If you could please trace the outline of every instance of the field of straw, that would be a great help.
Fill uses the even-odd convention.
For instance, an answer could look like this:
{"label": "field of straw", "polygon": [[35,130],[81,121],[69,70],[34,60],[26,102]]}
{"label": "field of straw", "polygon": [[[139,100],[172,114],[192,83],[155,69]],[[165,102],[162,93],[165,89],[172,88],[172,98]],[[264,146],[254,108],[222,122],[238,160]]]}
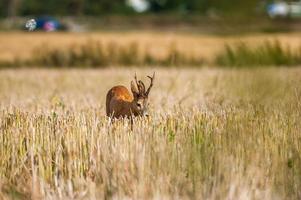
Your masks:
{"label": "field of straw", "polygon": [[[232,69],[204,69],[189,68],[169,69],[159,68],[118,68],[74,70],[37,69],[1,70],[0,75],[0,195],[0,199],[194,199],[301,199],[301,83],[300,68]],[[132,132],[127,120],[119,121],[111,125],[105,115],[105,94],[113,85],[122,84],[128,87],[135,72],[147,82],[146,76],[155,71],[157,75],[150,97],[150,120],[136,118]]]}

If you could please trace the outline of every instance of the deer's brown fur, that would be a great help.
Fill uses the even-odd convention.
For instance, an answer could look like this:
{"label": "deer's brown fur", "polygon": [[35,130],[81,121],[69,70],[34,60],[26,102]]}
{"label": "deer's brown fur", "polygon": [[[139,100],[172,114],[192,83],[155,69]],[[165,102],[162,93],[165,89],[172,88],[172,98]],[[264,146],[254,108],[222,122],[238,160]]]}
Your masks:
{"label": "deer's brown fur", "polygon": [[148,103],[148,96],[153,85],[155,75],[154,73],[152,77],[148,76],[151,81],[149,88],[145,91],[145,84],[140,80],[138,81],[135,74],[135,82],[131,81],[131,87],[132,95],[129,91],[125,86],[115,86],[108,91],[106,98],[106,113],[108,117],[118,118],[122,117],[143,116],[147,115]]}

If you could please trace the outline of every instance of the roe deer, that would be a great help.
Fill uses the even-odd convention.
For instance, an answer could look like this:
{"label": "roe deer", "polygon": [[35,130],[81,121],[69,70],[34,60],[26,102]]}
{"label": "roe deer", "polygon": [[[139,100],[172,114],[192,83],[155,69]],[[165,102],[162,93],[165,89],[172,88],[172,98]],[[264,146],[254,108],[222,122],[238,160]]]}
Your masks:
{"label": "roe deer", "polygon": [[106,113],[108,117],[116,118],[120,118],[122,117],[127,118],[131,118],[134,116],[148,116],[147,112],[148,108],[148,96],[153,85],[154,80],[155,76],[155,72],[151,78],[151,76],[147,76],[150,80],[150,84],[149,88],[145,91],[145,85],[140,79],[138,82],[136,74],[134,78],[135,82],[131,80],[131,87],[132,95],[125,86],[116,86],[109,90],[106,97]]}

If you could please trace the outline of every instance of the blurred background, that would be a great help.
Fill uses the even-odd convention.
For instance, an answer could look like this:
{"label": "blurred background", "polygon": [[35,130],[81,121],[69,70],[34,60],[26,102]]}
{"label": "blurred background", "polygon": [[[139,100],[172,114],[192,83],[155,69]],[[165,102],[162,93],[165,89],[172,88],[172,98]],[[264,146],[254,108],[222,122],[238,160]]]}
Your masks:
{"label": "blurred background", "polygon": [[[129,65],[140,66],[145,65],[176,66],[218,66],[229,65],[233,66],[268,65],[299,65],[301,58],[299,44],[299,32],[301,28],[301,1],[241,0],[118,0],[111,1],[106,0],[1,0],[0,5],[0,43],[0,66],[5,67],[32,66],[89,66],[96,67],[112,65]],[[26,22],[33,18],[37,24],[35,31],[29,33],[25,26]],[[263,57],[253,63],[240,63],[244,60],[253,60],[259,56]],[[298,52],[291,55],[291,51],[295,52],[298,48]],[[242,56],[241,52],[245,52]]]}
{"label": "blurred background", "polygon": [[[190,28],[201,31],[228,32],[232,29],[223,30],[219,29],[220,25],[227,25],[237,27],[231,31],[235,31],[238,26],[240,31],[253,29],[253,31],[275,31],[294,30],[300,28],[292,21],[301,17],[301,1],[282,1],[260,0],[189,0],[185,1],[181,0],[116,0],[112,1],[106,0],[54,0],[50,1],[44,0],[2,0],[0,3],[0,17],[2,17],[1,29],[13,29],[20,28],[28,17],[37,17],[41,23],[45,21],[52,21],[54,24],[54,30],[58,29],[76,31],[84,31],[100,29],[113,29],[120,28],[124,29],[133,28]],[[285,23],[278,20],[280,19],[286,19]],[[295,25],[287,24],[287,20]]]}
{"label": "blurred background", "polygon": [[[170,28],[174,27],[183,28],[191,28],[204,31],[214,31],[221,32],[230,31],[219,28],[220,25],[245,26],[255,25],[254,30],[261,31],[270,31],[298,29],[300,27],[294,26],[290,26],[286,23],[280,22],[279,19],[285,19],[289,21],[295,20],[301,17],[301,1],[297,1],[247,0],[243,1],[237,0],[135,0],[117,0],[113,1],[105,0],[55,0],[51,1],[41,0],[2,0],[0,3],[0,17],[2,17],[1,29],[3,30],[20,28],[28,17],[37,17],[40,22],[39,27],[45,22],[49,21],[53,23],[54,30],[58,29],[74,31],[84,31],[101,29],[106,30],[114,28],[163,28]],[[278,20],[276,24],[271,19]],[[53,30],[48,28],[44,28],[47,30]]]}

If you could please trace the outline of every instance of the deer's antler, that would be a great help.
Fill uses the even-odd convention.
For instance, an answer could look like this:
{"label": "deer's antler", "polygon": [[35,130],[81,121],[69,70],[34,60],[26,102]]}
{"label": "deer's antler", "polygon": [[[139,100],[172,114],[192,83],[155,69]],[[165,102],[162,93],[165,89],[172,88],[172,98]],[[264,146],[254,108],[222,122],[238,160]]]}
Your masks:
{"label": "deer's antler", "polygon": [[134,78],[138,89],[140,94],[144,94],[145,92],[145,87],[144,83],[140,80],[138,81],[136,73],[135,74]]}
{"label": "deer's antler", "polygon": [[136,85],[139,89],[139,86],[137,78],[136,71],[134,77]]}
{"label": "deer's antler", "polygon": [[138,87],[141,94],[145,94],[145,87],[144,83],[140,80],[137,82],[139,83]]}
{"label": "deer's antler", "polygon": [[153,87],[153,82],[155,78],[155,73],[154,71],[152,78],[151,76],[147,76],[150,80],[151,81],[150,84],[149,88],[147,89],[146,94],[148,96],[152,87]]}

